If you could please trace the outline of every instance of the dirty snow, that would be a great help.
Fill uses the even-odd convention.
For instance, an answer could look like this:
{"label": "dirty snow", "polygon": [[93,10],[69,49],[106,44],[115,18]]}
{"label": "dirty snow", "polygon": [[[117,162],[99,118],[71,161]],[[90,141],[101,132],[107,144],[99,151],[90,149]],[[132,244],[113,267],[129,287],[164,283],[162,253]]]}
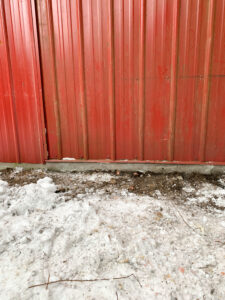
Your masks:
{"label": "dirty snow", "polygon": [[[196,187],[183,180],[183,188],[178,198],[171,194],[165,195],[156,189],[153,195],[141,195],[124,188],[112,187],[109,194],[110,186],[93,189],[90,184],[109,183],[116,179],[116,175],[98,172],[91,174],[79,173],[71,174],[67,173],[58,175],[63,181],[65,177],[72,180],[76,190],[84,182],[87,186],[84,193],[69,197],[59,190],[59,184],[54,183],[53,174],[49,173],[34,183],[20,184],[8,184],[7,180],[0,180],[0,299],[66,299],[144,299],[225,299],[225,210],[225,191],[223,187],[224,177],[220,178],[219,187],[209,182],[201,183]],[[47,282],[50,275],[50,281],[62,279],[86,279],[111,278],[130,275],[136,275],[125,279],[90,282],[67,282],[38,287],[27,288],[32,285]],[[21,170],[17,169],[9,175],[9,180],[20,175]],[[179,201],[179,197],[183,197],[185,201]],[[39,171],[33,171],[37,177]],[[207,206],[201,208],[202,203]],[[126,179],[132,183],[132,179]]]}

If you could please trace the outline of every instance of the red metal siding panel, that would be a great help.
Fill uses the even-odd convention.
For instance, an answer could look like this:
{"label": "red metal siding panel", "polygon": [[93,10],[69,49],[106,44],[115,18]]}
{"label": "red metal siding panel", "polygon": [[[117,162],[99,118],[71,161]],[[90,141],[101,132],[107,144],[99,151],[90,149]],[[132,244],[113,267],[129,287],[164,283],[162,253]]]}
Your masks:
{"label": "red metal siding panel", "polygon": [[[16,131],[18,138],[16,143],[16,137],[9,142],[13,150],[16,144],[17,159],[15,161],[35,163],[43,162],[45,158],[44,151],[44,129],[41,92],[40,77],[37,52],[37,40],[35,40],[35,29],[33,24],[34,10],[30,1],[17,1],[10,0],[6,1],[1,1],[1,11],[5,16],[7,32],[7,40],[5,31],[4,46],[8,51],[7,56],[1,66],[1,73],[6,66],[10,69],[6,71],[6,77],[2,77],[5,86],[8,85],[8,90],[1,101],[9,105],[3,108],[3,114],[7,115],[11,114],[12,120],[7,119],[7,130],[9,131],[16,127]],[[7,144],[2,139],[3,147]],[[8,155],[15,155],[12,150]],[[5,160],[3,155],[0,160]],[[15,132],[13,135],[16,136]]]}
{"label": "red metal siding panel", "polygon": [[175,137],[175,145],[174,158],[175,160],[188,161],[192,160],[197,161],[199,158],[201,114],[202,110],[203,100],[204,74],[206,51],[205,43],[207,32],[208,4],[210,2],[203,0],[194,0],[190,1],[182,1],[180,9],[179,40],[178,75],[177,73],[177,99],[176,114]]}
{"label": "red metal siding panel", "polygon": [[126,2],[120,0],[118,1],[114,1],[114,50],[115,58],[114,56],[115,66],[115,111],[116,133],[116,159],[138,159],[138,83],[139,69],[138,61],[139,49],[138,45],[139,41],[139,16],[140,6],[138,2],[130,0]]}
{"label": "red metal siding panel", "polygon": [[84,157],[82,135],[80,134],[82,125],[81,116],[79,106],[80,106],[79,99],[77,96],[77,72],[76,63],[78,66],[78,50],[77,35],[78,37],[76,24],[77,17],[75,14],[73,19],[70,13],[76,13],[75,2],[67,1],[53,1],[52,3],[53,25],[55,46],[56,64],[56,72],[58,89],[58,93],[60,117],[62,152],[62,157]]}
{"label": "red metal siding panel", "polygon": [[109,5],[109,1],[104,1],[98,0],[94,1],[88,0],[90,1],[83,1],[83,22],[84,44],[84,60],[86,92],[87,115],[88,123],[89,159],[99,159],[103,157],[106,159],[110,159],[110,112],[109,110],[110,106],[108,94],[109,94],[107,81],[109,77],[108,56],[107,46],[108,42],[108,34],[107,25],[109,24],[108,19],[109,18],[107,6]]}
{"label": "red metal siding panel", "polygon": [[[10,99],[7,103],[1,100],[0,105],[5,108],[2,117],[1,142],[12,148],[0,153],[4,160],[15,160],[17,155],[17,144],[22,161],[27,160],[27,144],[30,149],[29,161],[38,162],[43,156],[42,137],[41,131],[44,127],[41,113],[40,84],[38,69],[37,47],[34,3],[37,4],[37,15],[45,112],[49,155],[49,159],[61,159],[65,157],[72,157],[79,160],[128,161],[158,162],[203,163],[208,161],[225,163],[225,100],[224,78],[225,70],[225,0],[115,0],[71,0],[5,1],[1,0],[5,3],[5,13],[9,53],[7,48],[2,47],[1,72],[6,72],[8,77],[0,86],[1,95]],[[8,122],[14,123],[16,129],[5,127]],[[5,39],[4,23],[2,20],[1,35]]]}
{"label": "red metal siding panel", "polygon": [[[104,6],[102,1],[64,1],[56,1],[40,0],[38,14],[41,39],[41,48],[43,67],[44,88],[48,131],[48,137],[50,153],[51,158],[61,157],[92,158],[111,158],[115,155],[112,144],[113,142],[113,129],[114,115],[110,115],[110,110],[113,114],[112,100],[113,86],[107,83],[108,80],[113,80],[112,75],[112,53],[108,51],[108,46],[112,41],[112,26],[110,19],[111,9],[110,2],[106,1]],[[57,101],[59,109],[59,118],[53,113],[52,106],[53,101]],[[55,66],[53,58],[50,68],[45,66],[50,64],[49,59],[55,56]],[[60,136],[57,132],[56,122],[59,122],[60,132]],[[57,149],[58,143],[61,143],[61,154]],[[53,29],[53,38],[51,31]]]}
{"label": "red metal siding panel", "polygon": [[13,96],[11,90],[11,78],[8,53],[7,37],[5,19],[2,0],[0,2],[0,79],[1,77],[0,84],[0,161],[5,162],[19,162],[18,143],[17,144],[15,118],[13,110]]}
{"label": "red metal siding panel", "polygon": [[215,3],[214,13],[215,17],[213,26],[212,49],[212,54],[210,70],[209,77],[210,82],[209,89],[209,101],[207,114],[206,135],[206,143],[204,156],[204,160],[209,161],[225,161],[225,0],[220,0]]}
{"label": "red metal siding panel", "polygon": [[[174,29],[176,34],[176,23],[177,15],[176,11],[177,1],[173,1],[173,6],[170,0],[153,0],[147,1],[146,14],[146,39],[145,62],[145,124],[144,147],[145,153],[144,158],[148,160],[169,160],[170,126],[170,113],[169,115],[170,104],[174,99],[174,94],[171,100],[171,93],[173,93],[173,78],[175,69],[172,68],[176,62],[176,47],[176,35],[173,36],[173,31]],[[174,118],[171,114],[171,120]],[[173,58],[175,61],[171,62]]]}
{"label": "red metal siding panel", "polygon": [[42,60],[42,65],[43,81],[44,101],[46,118],[46,122],[48,141],[48,149],[49,157],[61,159],[61,130],[59,118],[59,105],[57,85],[56,68],[56,59],[54,53],[54,42],[52,22],[52,10],[49,1],[37,1],[37,5],[38,25],[40,41],[40,52]]}

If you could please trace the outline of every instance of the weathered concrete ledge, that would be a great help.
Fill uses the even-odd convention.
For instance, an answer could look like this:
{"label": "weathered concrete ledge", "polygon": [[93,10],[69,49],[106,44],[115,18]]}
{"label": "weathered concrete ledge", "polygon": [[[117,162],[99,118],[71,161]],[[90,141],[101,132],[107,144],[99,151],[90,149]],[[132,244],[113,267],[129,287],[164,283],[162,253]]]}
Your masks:
{"label": "weathered concrete ledge", "polygon": [[181,173],[188,173],[211,174],[225,174],[225,166],[217,165],[200,165],[168,164],[138,163],[104,163],[82,162],[60,162],[62,163],[54,162],[48,162],[45,164],[28,164],[24,163],[20,164],[14,163],[0,163],[0,170],[4,169],[9,168],[21,167],[25,169],[45,169],[53,171],[65,172],[84,171],[112,171],[116,170],[125,171],[139,171],[143,172],[164,173],[172,173],[176,172]]}

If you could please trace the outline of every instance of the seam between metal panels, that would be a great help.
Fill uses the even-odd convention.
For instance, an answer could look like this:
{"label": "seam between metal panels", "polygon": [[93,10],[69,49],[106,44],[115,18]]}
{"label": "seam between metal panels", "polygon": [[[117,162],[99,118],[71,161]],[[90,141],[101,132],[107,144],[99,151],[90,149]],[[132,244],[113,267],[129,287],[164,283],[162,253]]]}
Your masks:
{"label": "seam between metal panels", "polygon": [[[93,44],[93,48],[95,53],[96,53],[96,58],[101,60],[100,61],[100,68],[98,76],[97,75],[98,80],[96,80],[101,87],[102,92],[99,96],[99,101],[104,101],[104,95],[103,97],[105,87],[103,83],[104,74],[103,73],[104,66],[103,51],[103,31],[102,24],[103,26],[102,15],[102,11],[101,0],[96,0],[96,19],[97,23],[95,31],[96,33],[100,38],[98,39],[97,46],[97,48],[94,42]],[[99,130],[100,136],[100,137],[104,137],[106,132],[104,126],[101,126]],[[101,109],[99,114],[101,122],[104,122],[104,119],[105,115],[103,110]],[[92,13],[92,19],[94,25],[94,23],[93,14]],[[95,42],[94,34],[93,37]],[[93,10],[93,5],[92,8]]]}
{"label": "seam between metal panels", "polygon": [[[47,124],[48,118],[46,108],[46,103],[45,94],[44,89],[45,91],[44,80],[44,71],[41,63],[43,59],[41,46],[43,42],[42,27],[40,30],[40,26],[43,22],[43,11],[44,9],[46,13],[47,23],[46,21],[48,35],[49,39],[49,60],[51,61],[53,69],[52,68],[54,81],[52,79],[53,89],[53,108],[55,120],[54,124],[56,128],[57,144],[57,158],[60,159],[61,157],[60,133],[61,127],[60,129],[59,115],[58,102],[57,81],[55,67],[56,62],[55,61],[54,47],[54,43],[52,35],[53,34],[51,14],[51,6],[48,0],[39,0],[41,1],[35,2],[37,22],[37,38],[39,47],[40,55],[39,53],[40,63],[41,77],[42,81],[43,101],[44,119],[45,123],[46,151],[46,155],[49,156],[49,143],[50,143],[47,129],[48,122]],[[41,3],[44,3],[43,9]]]}
{"label": "seam between metal panels", "polygon": [[[71,37],[71,30],[72,32],[71,24],[69,21],[70,18],[71,6],[69,1],[66,1],[66,3],[64,6],[64,8],[66,12],[66,18],[64,18],[62,19],[66,19],[61,22],[62,27],[62,31],[64,32],[63,27],[64,27],[63,23],[66,24],[67,29],[63,35],[62,41],[63,39],[63,46],[64,44],[65,36],[67,36],[69,41],[69,37],[71,38],[70,43],[71,43],[72,55],[72,62],[74,61],[73,58],[74,53],[73,48],[73,40]],[[68,70],[66,66],[66,56],[64,52],[64,62],[65,70],[66,84],[65,82],[66,87],[67,95],[71,94],[69,92],[69,88],[67,85],[68,79],[70,78],[67,73]],[[70,134],[69,133],[70,152],[71,154],[72,152],[72,146],[73,144],[72,139]],[[72,111],[69,113],[73,115],[73,119],[77,121],[76,115],[76,111]],[[74,83],[74,73],[72,77]],[[61,8],[61,17],[62,15],[62,6]],[[69,98],[71,97],[67,96],[67,99],[71,99]],[[67,102],[67,108],[69,108],[69,106]],[[78,144],[80,143],[76,143],[79,148]],[[73,69],[72,67],[73,71],[74,72],[74,67]],[[70,102],[68,100],[69,104]],[[74,127],[73,127],[71,128],[76,128]],[[78,147],[77,149],[79,149]],[[74,89],[75,91],[75,88]]]}
{"label": "seam between metal panels", "polygon": [[113,40],[114,35],[113,26],[114,26],[113,11],[113,0],[110,0],[108,6],[108,15],[109,13],[108,20],[108,36],[109,40],[108,55],[109,66],[108,87],[109,98],[110,118],[110,145],[111,159],[114,160],[116,159],[116,150],[115,129],[115,72],[114,51],[114,38]]}
{"label": "seam between metal panels", "polygon": [[[67,13],[69,16],[67,23],[69,33],[68,34],[71,38],[72,60],[72,66],[73,66],[72,70],[73,86],[75,92],[76,90],[75,71],[75,60],[74,39],[72,27],[73,22],[72,21],[72,11],[71,2],[67,2],[66,7]],[[76,123],[76,128],[79,128],[79,122],[77,116],[77,111],[76,108],[73,112],[73,114],[75,121],[74,123]],[[77,130],[76,129],[74,133],[76,136],[76,138],[78,142],[77,145],[77,149],[78,153],[80,153],[79,136],[79,131]],[[82,148],[81,152],[83,150]]]}
{"label": "seam between metal panels", "polygon": [[174,8],[173,22],[172,29],[172,34],[171,67],[171,77],[170,98],[169,119],[169,134],[168,155],[168,160],[173,162],[174,156],[175,134],[176,115],[177,97],[177,79],[178,67],[179,59],[178,61],[179,54],[178,56],[179,46],[179,30],[180,8],[180,0],[176,0]]}
{"label": "seam between metal panels", "polygon": [[[12,72],[12,68],[11,59],[10,55],[9,48],[8,34],[6,26],[6,20],[5,9],[4,0],[1,0],[2,9],[3,19],[3,25],[5,38],[6,44],[7,55],[8,67],[10,83],[11,95],[11,107],[13,123],[13,130],[15,142],[16,152],[16,158],[18,163],[21,162],[20,153],[19,143],[18,128],[18,122],[16,113],[15,102],[15,92],[13,79]],[[10,12],[11,21],[12,23],[11,9]],[[14,38],[13,40],[14,50],[15,48]]]}
{"label": "seam between metal panels", "polygon": [[210,87],[211,79],[209,76],[211,68],[212,59],[212,55],[213,33],[214,35],[213,26],[214,26],[215,2],[214,0],[209,0],[207,23],[207,34],[206,47],[205,56],[204,75],[203,90],[202,109],[201,122],[200,135],[200,139],[199,160],[204,162],[205,158],[206,139],[207,131],[207,121],[208,115],[209,99]]}
{"label": "seam between metal panels", "polygon": [[[57,21],[59,37],[59,43],[60,47],[59,48],[61,63],[63,66],[62,77],[63,75],[64,81],[63,88],[62,88],[61,89],[61,96],[62,94],[62,90],[64,89],[65,94],[67,99],[69,98],[68,95],[68,88],[67,81],[68,77],[67,74],[65,52],[66,54],[65,44],[64,33],[63,22],[64,20],[63,15],[63,11],[62,6],[63,8],[63,2],[58,0],[56,0]],[[66,131],[67,137],[65,134],[66,140],[68,137],[68,142],[70,153],[71,151],[71,141],[69,133]],[[68,117],[69,113],[68,101],[65,102],[67,103],[64,103],[65,110],[67,114]],[[70,127],[67,125],[69,124],[67,118],[62,118],[66,125],[66,127]],[[63,152],[62,156],[64,154]]]}
{"label": "seam between metal panels", "polygon": [[45,125],[44,113],[43,100],[43,94],[42,85],[43,87],[41,76],[41,66],[39,57],[40,51],[40,49],[38,43],[38,36],[37,21],[36,8],[34,0],[30,3],[31,9],[31,15],[32,17],[30,21],[31,22],[33,37],[32,35],[33,41],[33,58],[36,68],[33,70],[36,75],[37,86],[35,84],[35,92],[37,101],[36,102],[36,107],[38,114],[38,124],[39,136],[40,158],[42,162],[46,159],[47,155],[47,146],[46,142]]}
{"label": "seam between metal panels", "polygon": [[84,48],[83,33],[82,18],[83,20],[82,13],[82,4],[80,0],[76,0],[77,16],[78,36],[78,47],[79,75],[80,92],[81,112],[83,136],[83,143],[84,155],[84,159],[88,159],[89,155],[88,150],[88,138],[87,117],[86,96],[85,82],[84,61]]}
{"label": "seam between metal panels", "polygon": [[[2,35],[2,39],[0,42],[0,49],[3,47],[4,54],[3,54],[6,61],[6,65],[8,65],[8,53],[6,45],[5,22],[4,24],[4,20],[5,21],[2,3],[2,1],[0,1],[0,27]],[[7,125],[5,109],[4,110],[5,107],[3,99],[0,102],[3,115],[0,123],[5,125],[1,126],[2,129],[4,126],[6,144],[7,144],[5,148],[7,148],[8,152],[7,150],[6,156],[7,158],[7,153],[11,153],[9,151],[10,147],[10,143],[7,136]],[[9,82],[6,83],[8,83],[7,88],[10,90],[9,95],[9,100],[11,112],[11,116],[13,120],[13,118],[12,113],[13,115],[12,106],[11,87],[9,83]],[[1,142],[4,141],[4,135],[1,130],[0,133],[0,140]],[[1,75],[3,75],[3,72],[2,67],[4,64],[0,59],[0,63]],[[6,67],[7,76],[8,82],[10,80],[8,69]],[[15,145],[15,137],[14,133],[15,133],[13,130],[14,140],[14,147]],[[0,150],[1,152],[1,148]]]}
{"label": "seam between metal panels", "polygon": [[[118,32],[118,39],[117,43],[118,51],[118,72],[117,70],[118,76],[118,82],[117,86],[118,90],[118,101],[117,98],[115,99],[116,103],[116,113],[118,116],[118,121],[121,125],[122,123],[122,119],[120,114],[118,114],[118,109],[124,116],[124,88],[123,84],[124,72],[124,47],[123,43],[124,39],[124,2],[122,1],[118,1],[118,8],[119,6],[118,13],[118,20],[117,20],[119,25]],[[124,135],[124,128],[122,125],[120,131],[118,130],[118,125],[116,124],[116,139],[118,140],[116,152],[117,152],[117,156],[119,153],[119,149],[124,156],[124,153],[125,149],[123,143],[121,146],[121,142],[119,138],[119,133],[123,135]]]}
{"label": "seam between metal panels", "polygon": [[[222,34],[225,22],[225,1],[223,1],[222,16],[224,17],[221,26],[220,38],[219,47],[219,51],[217,52],[218,58],[220,58],[222,57],[223,47],[223,34]],[[222,81],[217,80],[216,86],[215,91],[216,89],[216,96],[215,98],[219,97],[219,90],[220,82]],[[215,29],[216,19],[214,16],[214,29]],[[217,75],[218,79],[220,77],[225,77],[225,75]],[[212,49],[212,55],[213,57],[214,46],[213,44]],[[225,146],[223,149],[224,156],[225,158]],[[215,14],[217,10],[217,9],[215,6]],[[212,70],[212,60],[211,62],[211,68]],[[215,32],[215,30],[213,30],[214,34]],[[225,34],[225,29],[224,31],[224,36]],[[217,135],[216,138],[218,138]],[[214,39],[213,42],[214,44]],[[211,89],[211,84],[210,87]],[[210,71],[211,74],[211,70]],[[215,76],[216,78],[216,75]]]}
{"label": "seam between metal panels", "polygon": [[146,1],[144,0],[140,0],[140,14],[139,43],[140,48],[139,49],[139,152],[138,159],[143,161],[144,157],[144,126],[145,112],[144,114],[145,106],[145,41],[146,13]]}
{"label": "seam between metal panels", "polygon": [[134,109],[135,105],[134,94],[134,87],[135,81],[131,78],[135,78],[134,65],[134,0],[131,0],[128,5],[129,24],[128,39],[129,49],[128,53],[129,57],[128,64],[129,65],[128,70],[128,92],[129,102],[131,99],[132,114],[133,122],[131,122],[132,135],[131,144],[130,143],[132,150],[132,157],[136,156],[135,149],[135,145],[134,147],[135,141],[134,135],[135,133],[135,113]]}
{"label": "seam between metal panels", "polygon": [[[89,0],[88,10],[89,10],[90,21],[91,27],[90,32],[91,36],[90,41],[91,39],[91,44],[92,44],[90,52],[92,52],[92,57],[93,75],[93,81],[94,85],[93,90],[93,97],[94,103],[93,107],[95,116],[96,116],[96,111],[98,110],[96,98],[96,76],[94,68],[95,64],[95,46],[94,35],[93,28],[94,30],[93,15],[93,2]],[[97,144],[96,147],[98,154],[99,152],[99,144]],[[98,132],[95,131],[95,137],[97,141],[97,136]]]}
{"label": "seam between metal panels", "polygon": [[[196,26],[195,43],[194,58],[193,58],[195,63],[194,68],[194,74],[197,74],[198,72],[198,65],[200,53],[200,48],[198,42],[200,40],[201,32],[201,22],[202,22],[200,14],[202,5],[202,1],[198,0],[197,4],[196,17]],[[194,92],[193,92],[195,103],[194,105],[195,109],[193,110],[197,111],[198,107],[198,103],[197,99],[198,95],[198,88],[199,80],[195,80],[194,87]],[[193,143],[191,149],[192,147],[192,156],[195,156],[194,159],[198,160],[198,154],[196,153],[195,155],[195,151],[196,143]],[[195,124],[197,123],[197,119],[196,115],[194,116],[195,120]],[[200,76],[199,76],[195,76],[194,79],[201,78]],[[190,78],[192,78],[194,77],[189,77]],[[188,77],[186,76],[187,79]]]}
{"label": "seam between metal panels", "polygon": [[51,51],[53,55],[54,77],[54,82],[55,82],[54,86],[56,98],[54,100],[54,108],[56,120],[57,136],[57,152],[58,152],[57,156],[62,159],[62,139],[60,122],[60,118],[59,99],[58,82],[57,77],[56,60],[55,45],[54,34],[53,21],[52,10],[51,1],[49,0],[45,0],[46,5],[47,9],[48,21],[48,27],[50,42]]}
{"label": "seam between metal panels", "polygon": [[43,155],[44,159],[49,159],[48,155],[47,136],[47,129],[46,131],[47,124],[46,126],[47,121],[46,112],[44,108],[44,93],[43,72],[41,61],[41,53],[40,38],[40,33],[38,23],[38,4],[35,0],[31,0],[32,12],[32,18],[33,30],[35,45],[35,51],[36,59],[38,62],[38,66],[39,72],[38,76],[39,78],[38,83],[39,81],[39,94],[41,98],[41,102],[39,98],[40,112],[40,117],[42,125],[42,129],[41,127],[40,130],[42,133],[41,142],[43,145]]}

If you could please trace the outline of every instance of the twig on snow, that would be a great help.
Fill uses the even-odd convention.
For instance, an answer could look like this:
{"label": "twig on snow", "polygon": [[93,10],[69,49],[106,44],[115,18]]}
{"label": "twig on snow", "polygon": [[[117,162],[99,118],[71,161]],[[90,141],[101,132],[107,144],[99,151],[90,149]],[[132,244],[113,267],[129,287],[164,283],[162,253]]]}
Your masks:
{"label": "twig on snow", "polygon": [[196,230],[185,220],[183,216],[179,211],[180,210],[176,210],[178,214],[179,214],[183,221],[188,227],[194,231]]}
{"label": "twig on snow", "polygon": [[185,220],[183,216],[177,208],[176,210],[176,208],[172,202],[171,203],[174,209],[179,215],[182,219],[185,224],[193,231],[198,234],[199,234],[189,223]]}
{"label": "twig on snow", "polygon": [[118,292],[116,290],[116,294],[117,300],[119,300],[118,296]]}
{"label": "twig on snow", "polygon": [[50,274],[49,272],[48,280],[46,285],[46,289],[48,289],[48,287],[50,279]]}
{"label": "twig on snow", "polygon": [[68,282],[94,282],[103,281],[118,280],[125,279],[129,278],[133,276],[139,284],[141,288],[142,286],[140,282],[133,272],[132,274],[125,276],[111,278],[87,279],[64,279],[52,281],[47,280],[49,281],[47,282],[30,286],[27,288],[32,288],[36,287],[45,286],[45,285],[47,286],[51,284],[57,283]]}
{"label": "twig on snow", "polygon": [[130,275],[134,275],[133,276],[139,284],[142,289],[142,286],[139,280],[136,276],[137,275],[133,274]]}

